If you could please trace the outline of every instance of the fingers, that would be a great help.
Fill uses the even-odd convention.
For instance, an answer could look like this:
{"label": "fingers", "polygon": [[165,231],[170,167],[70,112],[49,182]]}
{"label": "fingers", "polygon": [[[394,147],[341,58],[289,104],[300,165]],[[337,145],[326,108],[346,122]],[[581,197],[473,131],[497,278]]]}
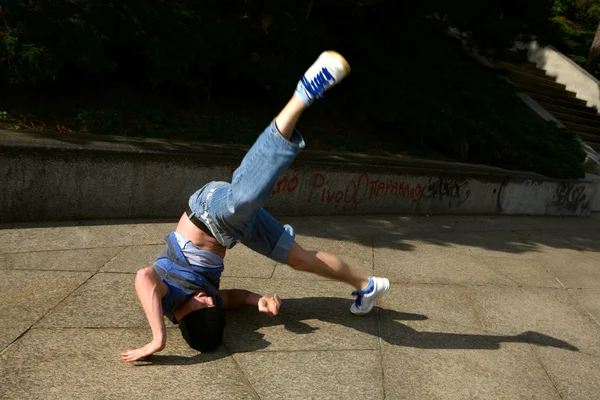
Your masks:
{"label": "fingers", "polygon": [[136,361],[152,354],[154,352],[146,350],[146,346],[138,349],[126,351],[121,353],[121,357],[124,361],[129,362],[131,362]]}
{"label": "fingers", "polygon": [[276,304],[275,303],[271,303],[269,306],[269,315],[273,316],[276,315],[277,315],[278,308]]}
{"label": "fingers", "polygon": [[281,298],[276,294],[272,297],[265,296],[260,299],[258,304],[258,308],[260,312],[266,313],[270,316],[274,316],[278,314],[279,309],[282,302]]}
{"label": "fingers", "polygon": [[268,312],[268,304],[269,304],[268,300],[264,297],[263,297],[259,300],[258,307],[259,311],[262,312]]}
{"label": "fingers", "polygon": [[132,362],[135,361],[141,357],[137,357],[137,354],[138,350],[130,350],[122,353],[121,352],[121,357],[124,361],[128,362]]}
{"label": "fingers", "polygon": [[272,315],[277,315],[281,304],[281,300],[279,296],[276,293],[273,297],[273,302],[271,305],[271,310],[270,308],[271,314]]}

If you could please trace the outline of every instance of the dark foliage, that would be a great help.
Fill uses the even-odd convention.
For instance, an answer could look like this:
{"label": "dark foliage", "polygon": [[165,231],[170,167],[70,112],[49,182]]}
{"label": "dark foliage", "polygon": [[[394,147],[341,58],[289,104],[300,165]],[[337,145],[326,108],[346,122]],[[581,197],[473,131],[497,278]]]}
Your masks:
{"label": "dark foliage", "polygon": [[[520,1],[432,0],[426,1],[276,0],[219,1],[159,0],[129,1],[103,0],[44,1],[6,0],[0,25],[0,79],[4,85],[38,88],[42,91],[58,84],[76,86],[99,82],[104,85],[125,81],[145,90],[171,90],[199,95],[207,102],[217,98],[253,95],[258,99],[278,99],[289,94],[304,68],[324,49],[337,49],[349,59],[355,76],[333,93],[333,101],[324,103],[316,113],[349,119],[370,127],[374,143],[389,143],[392,152],[402,145],[415,149],[432,149],[450,159],[535,171],[555,177],[581,177],[583,152],[571,133],[542,122],[516,101],[513,90],[465,55],[457,41],[445,34],[449,25],[459,27],[490,52],[506,49],[517,36],[547,29],[552,2],[546,0]],[[77,111],[78,123],[88,121],[88,128],[93,129],[94,113]],[[118,113],[111,116],[111,124],[119,127],[123,124]],[[149,131],[139,122],[135,134]],[[119,134],[128,130],[117,128]]]}

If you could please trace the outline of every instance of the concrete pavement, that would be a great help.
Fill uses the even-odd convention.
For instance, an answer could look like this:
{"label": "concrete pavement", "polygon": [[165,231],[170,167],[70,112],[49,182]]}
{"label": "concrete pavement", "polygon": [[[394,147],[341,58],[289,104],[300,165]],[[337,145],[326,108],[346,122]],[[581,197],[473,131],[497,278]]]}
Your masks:
{"label": "concrete pavement", "polygon": [[0,231],[0,374],[0,399],[74,398],[107,398],[302,399],[459,399],[472,398],[597,399],[600,392],[600,214],[587,218],[536,217],[369,216],[285,218],[299,233],[298,241],[306,247],[331,251],[365,273],[387,276],[394,284],[377,311],[362,319],[349,314],[351,288],[281,266],[240,246],[227,254],[223,288],[241,287],[267,294],[277,293],[286,299],[279,317],[270,318],[252,310],[229,312],[224,345],[214,354],[200,354],[186,347],[176,327],[169,325],[167,348],[147,361],[128,366],[119,360],[119,352],[146,343],[151,335],[132,286],[136,269],[150,265],[162,247],[162,239],[174,226],[174,220],[111,221],[4,225]]}

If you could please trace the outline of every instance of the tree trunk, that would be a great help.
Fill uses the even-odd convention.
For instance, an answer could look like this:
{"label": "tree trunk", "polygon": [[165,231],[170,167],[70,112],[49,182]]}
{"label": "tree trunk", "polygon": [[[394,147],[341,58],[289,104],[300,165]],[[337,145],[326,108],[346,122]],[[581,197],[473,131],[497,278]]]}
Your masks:
{"label": "tree trunk", "polygon": [[589,52],[588,57],[584,66],[585,69],[590,72],[592,71],[594,62],[600,55],[600,22],[590,48]]}

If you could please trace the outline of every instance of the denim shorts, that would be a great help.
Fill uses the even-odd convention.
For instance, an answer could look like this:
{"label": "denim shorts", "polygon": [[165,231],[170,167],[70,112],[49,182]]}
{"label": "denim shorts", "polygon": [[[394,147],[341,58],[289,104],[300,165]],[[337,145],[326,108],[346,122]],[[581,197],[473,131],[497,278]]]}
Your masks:
{"label": "denim shorts", "polygon": [[273,121],[258,138],[234,173],[231,183],[223,182],[210,182],[192,195],[189,200],[189,206],[195,216],[206,224],[220,244],[230,249],[240,242],[255,251],[280,263],[286,264],[289,252],[294,241],[295,236],[293,228],[288,225],[283,226],[263,208],[267,202],[277,181],[304,147],[304,141],[299,132],[295,130],[290,141],[281,135]]}

